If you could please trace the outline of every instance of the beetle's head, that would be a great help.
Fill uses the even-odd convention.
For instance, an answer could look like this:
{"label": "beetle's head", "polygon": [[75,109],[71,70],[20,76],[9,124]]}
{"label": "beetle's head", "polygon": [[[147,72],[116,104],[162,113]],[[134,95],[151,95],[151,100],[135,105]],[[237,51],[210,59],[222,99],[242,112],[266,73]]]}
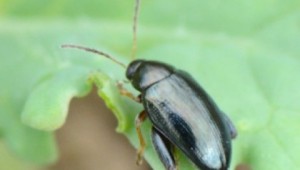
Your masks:
{"label": "beetle's head", "polygon": [[173,71],[175,69],[171,66],[160,62],[153,61],[139,60],[135,60],[131,62],[127,68],[126,72],[126,76],[131,82],[135,89],[141,91],[147,88],[153,84],[165,78],[170,75]]}

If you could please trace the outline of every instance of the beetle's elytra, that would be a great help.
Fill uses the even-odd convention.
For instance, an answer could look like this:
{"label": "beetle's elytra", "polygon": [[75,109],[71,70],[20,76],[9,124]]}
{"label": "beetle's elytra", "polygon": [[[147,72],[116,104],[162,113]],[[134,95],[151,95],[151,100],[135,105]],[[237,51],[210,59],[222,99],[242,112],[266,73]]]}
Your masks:
{"label": "beetle's elytra", "polygon": [[[228,170],[231,157],[231,141],[237,134],[235,127],[228,117],[220,110],[212,99],[196,81],[186,72],[179,70],[168,64],[156,61],[134,60],[127,66],[117,61],[112,57],[106,53],[89,48],[75,45],[63,45],[63,47],[80,49],[99,54],[112,60],[118,64],[126,68],[126,76],[136,90],[140,92],[139,96],[135,97],[119,84],[119,89],[122,95],[129,97],[139,102],[144,106],[144,110],[136,116],[136,128],[140,143],[140,147],[138,151],[138,163],[141,162],[144,149],[146,145],[141,132],[141,123],[148,117],[152,124],[152,141],[155,149],[160,159],[167,170],[176,170],[176,160],[173,153],[175,147],[181,150],[194,164],[198,168],[202,170]],[[136,4],[133,29],[134,31],[133,55],[134,57],[136,46],[136,33],[137,15],[139,8],[139,0],[136,0]]]}

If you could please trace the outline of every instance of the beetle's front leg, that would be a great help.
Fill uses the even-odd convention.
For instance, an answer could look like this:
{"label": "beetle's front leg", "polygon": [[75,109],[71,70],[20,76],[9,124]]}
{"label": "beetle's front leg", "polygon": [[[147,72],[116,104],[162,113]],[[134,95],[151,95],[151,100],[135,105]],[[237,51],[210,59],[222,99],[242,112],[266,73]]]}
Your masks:
{"label": "beetle's front leg", "polygon": [[135,124],[138,137],[140,144],[140,146],[137,153],[137,165],[141,165],[142,163],[142,159],[145,147],[146,147],[146,144],[142,134],[141,127],[142,124],[147,117],[147,114],[145,110],[143,111],[139,114],[137,116],[135,120]]}
{"label": "beetle's front leg", "polygon": [[167,139],[158,131],[153,127],[152,130],[152,140],[154,147],[158,154],[161,161],[164,165],[167,170],[177,170],[176,161],[176,160],[174,157],[174,145]]}
{"label": "beetle's front leg", "polygon": [[139,103],[141,103],[141,100],[140,95],[137,97],[135,96],[126,89],[124,88],[122,83],[121,82],[117,82],[117,86],[121,95],[128,97],[133,100]]}

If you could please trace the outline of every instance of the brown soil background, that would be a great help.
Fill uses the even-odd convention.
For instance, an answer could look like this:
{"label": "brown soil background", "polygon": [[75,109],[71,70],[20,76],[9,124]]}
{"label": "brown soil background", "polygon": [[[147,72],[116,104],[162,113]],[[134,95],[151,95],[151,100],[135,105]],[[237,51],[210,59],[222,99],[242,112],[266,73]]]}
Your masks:
{"label": "brown soil background", "polygon": [[125,170],[149,170],[149,168],[145,161],[142,166],[135,165],[136,151],[124,136],[115,132],[115,128],[117,127],[117,122],[114,116],[106,107],[102,100],[97,95],[95,89],[93,92],[86,97],[72,100],[67,120],[64,126],[58,130],[56,136],[60,154],[60,160],[54,165],[46,169],[51,170]]}

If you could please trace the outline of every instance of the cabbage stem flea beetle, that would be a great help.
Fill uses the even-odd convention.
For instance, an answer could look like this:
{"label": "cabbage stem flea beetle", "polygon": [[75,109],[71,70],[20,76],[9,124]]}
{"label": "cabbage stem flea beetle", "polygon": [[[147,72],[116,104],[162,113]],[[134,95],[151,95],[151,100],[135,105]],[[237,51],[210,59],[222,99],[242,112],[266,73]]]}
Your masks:
{"label": "cabbage stem flea beetle", "polygon": [[[136,90],[140,92],[139,96],[135,97],[119,84],[118,86],[122,95],[129,97],[139,102],[144,106],[144,110],[137,116],[135,121],[137,133],[140,141],[140,147],[138,150],[138,156],[137,163],[141,163],[143,153],[146,145],[141,132],[141,126],[143,121],[148,117],[152,124],[152,139],[154,147],[159,157],[167,170],[176,170],[176,160],[173,155],[173,148],[177,146],[199,169],[206,170],[228,170],[231,156],[231,141],[237,134],[235,127],[227,116],[220,110],[212,99],[196,81],[186,72],[177,69],[170,65],[156,61],[137,60],[133,60],[127,67],[114,59],[109,55],[100,51],[80,46],[72,45],[62,45],[66,48],[76,48],[99,54],[112,60],[126,69],[126,76]],[[136,0],[136,4],[133,27],[134,33],[132,54],[135,56],[136,44],[136,29],[139,6],[139,0]]]}

